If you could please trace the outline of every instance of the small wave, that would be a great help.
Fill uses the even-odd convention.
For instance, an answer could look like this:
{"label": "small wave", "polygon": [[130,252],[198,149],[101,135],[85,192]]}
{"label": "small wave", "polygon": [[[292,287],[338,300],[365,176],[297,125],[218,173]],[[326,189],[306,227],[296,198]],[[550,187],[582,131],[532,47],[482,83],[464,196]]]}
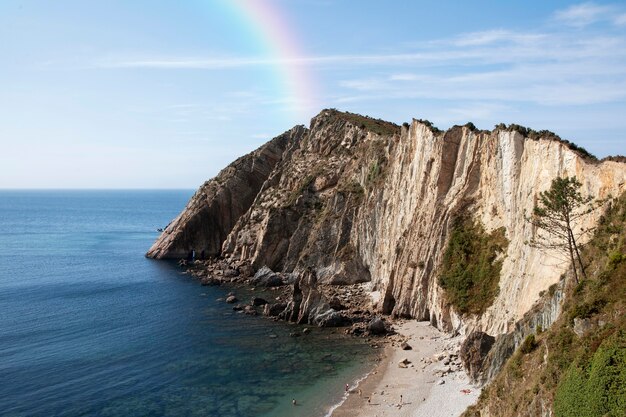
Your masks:
{"label": "small wave", "polygon": [[339,402],[331,406],[328,411],[323,417],[331,417],[335,410],[341,406],[347,399],[349,395],[350,391],[355,389],[365,380],[371,375],[375,368],[374,368],[361,377],[356,380],[353,385],[350,385],[348,391],[345,392]]}

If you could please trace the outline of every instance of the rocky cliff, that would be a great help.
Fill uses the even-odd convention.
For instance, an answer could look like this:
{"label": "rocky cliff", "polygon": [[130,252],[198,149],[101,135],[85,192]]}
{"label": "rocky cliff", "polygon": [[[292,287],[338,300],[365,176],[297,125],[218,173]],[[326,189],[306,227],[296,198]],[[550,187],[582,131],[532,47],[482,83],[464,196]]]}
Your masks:
{"label": "rocky cliff", "polygon": [[[458,333],[481,331],[495,336],[514,331],[516,324],[539,299],[539,294],[558,281],[569,265],[557,255],[527,245],[537,232],[526,220],[540,192],[548,189],[553,178],[567,175],[579,178],[583,193],[601,198],[618,195],[626,189],[626,164],[615,161],[598,162],[553,137],[500,127],[491,132],[475,130],[472,125],[454,127],[444,133],[417,119],[402,126],[334,110],[324,110],[312,120],[309,130],[298,126],[235,162],[199,189],[183,212],[168,227],[146,255],[155,258],[183,258],[191,251],[217,257],[234,266],[268,267],[275,271],[305,275],[306,283],[302,288],[363,284],[376,312],[428,320],[442,329]],[[461,314],[448,300],[438,283],[443,257],[455,219],[464,216],[481,225],[486,233],[502,229],[508,245],[498,257],[501,267],[494,299],[482,314]],[[601,215],[600,210],[585,217],[579,227],[591,228]],[[291,312],[290,316],[303,318],[303,312]],[[301,301],[297,306],[318,304]]]}
{"label": "rocky cliff", "polygon": [[221,254],[221,246],[237,220],[247,211],[285,152],[296,145],[307,130],[302,126],[297,126],[270,141],[251,153],[236,160],[223,170],[213,179],[204,183],[191,199],[182,213],[167,226],[162,234],[147,253],[148,257],[159,259],[175,259],[186,258],[194,250],[198,256],[213,257]]}

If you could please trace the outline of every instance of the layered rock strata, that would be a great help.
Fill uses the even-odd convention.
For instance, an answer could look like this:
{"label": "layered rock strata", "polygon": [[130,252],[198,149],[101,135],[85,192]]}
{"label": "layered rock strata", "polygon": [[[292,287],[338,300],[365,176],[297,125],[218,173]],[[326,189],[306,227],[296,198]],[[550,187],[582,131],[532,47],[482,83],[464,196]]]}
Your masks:
{"label": "layered rock strata", "polygon": [[[275,271],[297,274],[310,298],[301,298],[296,310],[292,303],[289,318],[300,321],[312,311],[302,307],[328,304],[328,300],[316,298],[316,287],[365,283],[374,311],[399,316],[429,320],[443,330],[468,334],[475,330],[495,336],[515,331],[516,324],[549,286],[556,283],[569,266],[556,254],[527,245],[538,232],[525,220],[541,191],[547,190],[556,176],[577,176],[584,194],[603,198],[626,191],[626,164],[616,161],[600,162],[586,158],[562,142],[549,137],[528,138],[513,130],[476,131],[472,126],[456,126],[443,133],[424,122],[416,120],[402,126],[327,109],[314,118],[309,129],[295,128],[231,165],[197,192],[181,215],[171,223],[147,255],[153,258],[184,258],[192,247],[237,267],[248,264],[254,270],[266,266]],[[481,223],[487,232],[503,227],[509,244],[503,258],[497,298],[483,315],[459,315],[448,302],[437,281],[452,222],[462,213]],[[591,228],[602,212],[596,210],[585,217],[578,227]]]}
{"label": "layered rock strata", "polygon": [[167,226],[162,234],[149,250],[146,256],[157,259],[179,259],[188,257],[192,251],[199,257],[213,257],[220,254],[222,245],[237,220],[248,210],[264,184],[286,151],[296,146],[307,130],[302,126],[297,126],[270,141],[251,153],[238,159],[225,168],[213,179],[204,183],[191,199],[182,213]]}

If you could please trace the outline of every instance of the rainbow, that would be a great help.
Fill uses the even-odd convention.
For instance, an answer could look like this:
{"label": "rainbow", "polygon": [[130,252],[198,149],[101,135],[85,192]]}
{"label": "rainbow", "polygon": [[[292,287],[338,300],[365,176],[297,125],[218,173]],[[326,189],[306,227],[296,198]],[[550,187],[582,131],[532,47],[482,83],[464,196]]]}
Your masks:
{"label": "rainbow", "polygon": [[290,25],[282,10],[273,2],[266,0],[225,0],[222,4],[232,10],[252,32],[258,34],[257,40],[260,48],[267,57],[276,61],[275,72],[277,81],[283,88],[283,98],[285,106],[289,107],[301,122],[304,122],[319,110],[314,78],[308,68],[299,42],[297,33]]}

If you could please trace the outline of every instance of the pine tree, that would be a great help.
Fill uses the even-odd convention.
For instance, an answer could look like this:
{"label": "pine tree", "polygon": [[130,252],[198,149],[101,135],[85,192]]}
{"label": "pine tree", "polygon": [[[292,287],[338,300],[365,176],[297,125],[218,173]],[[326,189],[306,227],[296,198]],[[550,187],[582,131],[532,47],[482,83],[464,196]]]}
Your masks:
{"label": "pine tree", "polygon": [[544,236],[539,240],[535,239],[530,243],[537,247],[562,250],[568,254],[573,268],[575,282],[579,283],[579,272],[586,279],[586,272],[580,254],[578,242],[580,237],[585,233],[590,232],[580,229],[575,233],[575,226],[582,217],[593,210],[593,196],[583,197],[579,191],[582,185],[575,176],[570,177],[557,177],[552,181],[550,189],[540,193],[539,199],[534,208],[530,222],[538,228],[546,232],[548,236]]}

